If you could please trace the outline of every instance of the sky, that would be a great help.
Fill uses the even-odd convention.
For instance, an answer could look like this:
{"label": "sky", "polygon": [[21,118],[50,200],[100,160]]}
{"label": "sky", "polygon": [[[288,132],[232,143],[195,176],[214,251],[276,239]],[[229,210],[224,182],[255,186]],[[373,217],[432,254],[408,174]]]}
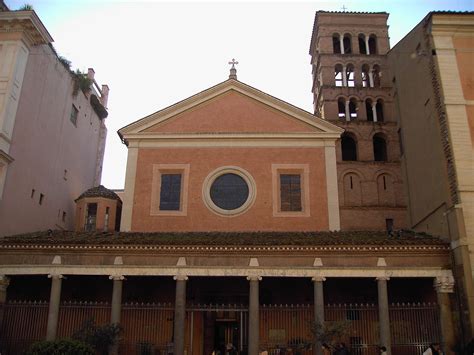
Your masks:
{"label": "sky", "polygon": [[118,137],[117,130],[137,120],[195,94],[227,79],[229,74],[229,62],[233,57],[238,61],[237,70],[238,80],[312,113],[311,71],[309,47],[315,12],[319,10],[342,11],[343,5],[348,11],[389,12],[389,34],[392,47],[431,11],[438,10],[474,11],[474,0],[393,0],[295,1],[291,2],[277,1],[208,1],[169,2],[148,0],[137,1],[131,0],[3,0],[13,10],[30,3],[54,39],[54,45],[58,53],[72,62],[72,68],[87,72],[88,67],[94,68],[98,85],[107,84],[110,89],[108,105],[109,116],[106,120],[108,131],[102,178],[102,184],[109,188],[120,189],[124,186],[127,150]]}

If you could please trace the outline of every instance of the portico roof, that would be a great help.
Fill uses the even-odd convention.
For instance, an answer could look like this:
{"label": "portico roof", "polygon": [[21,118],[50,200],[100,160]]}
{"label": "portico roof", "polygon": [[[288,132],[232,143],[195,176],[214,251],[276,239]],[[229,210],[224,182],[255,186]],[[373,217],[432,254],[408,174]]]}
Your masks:
{"label": "portico roof", "polygon": [[42,245],[51,246],[69,245],[74,246],[122,246],[129,245],[152,246],[273,246],[372,246],[436,246],[449,248],[449,244],[442,239],[424,234],[419,234],[412,231],[397,231],[390,235],[382,231],[304,232],[210,232],[152,233],[120,232],[93,233],[66,231],[49,231],[40,232],[6,237],[0,239],[0,248],[13,245],[36,246]]}

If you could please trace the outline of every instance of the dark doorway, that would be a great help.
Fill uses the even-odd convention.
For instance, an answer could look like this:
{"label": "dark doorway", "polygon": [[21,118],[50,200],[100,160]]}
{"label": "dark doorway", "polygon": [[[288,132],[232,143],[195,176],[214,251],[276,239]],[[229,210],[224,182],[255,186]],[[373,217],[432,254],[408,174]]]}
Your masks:
{"label": "dark doorway", "polygon": [[221,355],[232,355],[236,354],[239,342],[239,324],[234,321],[224,321],[216,320],[215,325],[215,331],[214,348],[219,351]]}

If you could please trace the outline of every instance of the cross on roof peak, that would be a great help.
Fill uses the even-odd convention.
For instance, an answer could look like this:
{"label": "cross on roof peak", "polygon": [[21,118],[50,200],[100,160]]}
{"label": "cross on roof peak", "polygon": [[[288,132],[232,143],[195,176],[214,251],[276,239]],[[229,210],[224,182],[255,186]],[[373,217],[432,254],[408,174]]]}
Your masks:
{"label": "cross on roof peak", "polygon": [[234,69],[236,64],[238,64],[240,63],[233,58],[232,61],[231,61],[227,63],[232,65],[231,69]]}
{"label": "cross on roof peak", "polygon": [[341,9],[345,12],[348,8],[347,7],[346,8],[344,4]]}
{"label": "cross on roof peak", "polygon": [[230,68],[230,72],[229,79],[233,79],[237,80],[237,71],[235,67],[236,64],[238,64],[240,63],[233,58],[228,64],[233,66]]}

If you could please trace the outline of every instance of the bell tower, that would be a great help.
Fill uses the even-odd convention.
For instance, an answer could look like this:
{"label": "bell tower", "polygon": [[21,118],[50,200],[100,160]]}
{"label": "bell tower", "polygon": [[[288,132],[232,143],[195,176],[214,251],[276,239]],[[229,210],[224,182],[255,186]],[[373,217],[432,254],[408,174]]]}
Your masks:
{"label": "bell tower", "polygon": [[313,82],[312,86],[314,110],[315,114],[346,130],[336,145],[336,150],[341,226],[342,230],[392,230],[406,227],[406,206],[400,168],[400,150],[391,79],[388,74],[387,53],[390,49],[387,24],[388,14],[384,12],[372,13],[338,12],[317,11],[315,18],[310,48]]}

